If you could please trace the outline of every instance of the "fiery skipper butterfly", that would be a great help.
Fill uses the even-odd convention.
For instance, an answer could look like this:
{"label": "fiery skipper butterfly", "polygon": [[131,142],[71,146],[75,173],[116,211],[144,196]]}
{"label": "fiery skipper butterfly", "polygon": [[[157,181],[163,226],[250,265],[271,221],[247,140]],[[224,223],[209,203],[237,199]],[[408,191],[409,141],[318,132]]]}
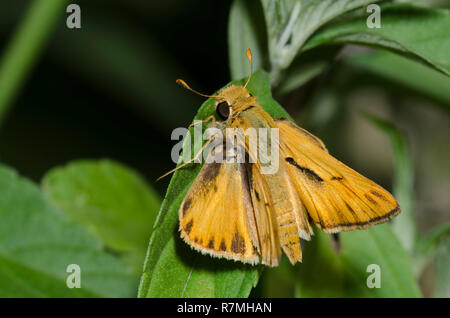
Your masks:
{"label": "fiery skipper butterfly", "polygon": [[[301,239],[310,240],[313,233],[313,223],[327,233],[367,228],[372,225],[385,222],[401,212],[399,205],[389,192],[345,165],[330,155],[320,139],[286,119],[273,119],[259,104],[256,97],[251,95],[246,87],[251,77],[252,69],[245,86],[233,85],[225,88],[213,97],[193,91],[183,80],[176,80],[182,86],[203,96],[215,98],[216,115],[222,120],[217,123],[213,117],[215,127],[225,134],[228,128],[242,129],[255,128],[278,129],[279,137],[276,141],[269,138],[266,143],[276,144],[279,150],[278,167],[276,173],[262,174],[263,163],[257,160],[252,163],[231,161],[205,163],[182,202],[179,212],[181,238],[193,248],[203,253],[252,264],[261,263],[268,266],[278,266],[282,250],[293,264],[302,260]],[[239,142],[246,158],[258,156],[251,148],[248,137]],[[222,147],[222,152],[216,151],[215,155],[225,160],[229,155]],[[251,52],[248,48],[247,55],[252,66]]]}

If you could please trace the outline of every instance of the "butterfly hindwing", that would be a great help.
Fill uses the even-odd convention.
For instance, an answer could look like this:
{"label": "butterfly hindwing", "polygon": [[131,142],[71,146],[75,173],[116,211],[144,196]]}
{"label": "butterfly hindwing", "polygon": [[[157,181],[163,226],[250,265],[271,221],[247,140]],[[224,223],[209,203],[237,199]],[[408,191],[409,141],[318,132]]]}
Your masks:
{"label": "butterfly hindwing", "polygon": [[262,263],[269,266],[277,266],[281,255],[280,243],[277,220],[269,187],[265,178],[261,174],[257,164],[246,165],[249,184],[249,188],[253,207],[258,238],[261,251]]}
{"label": "butterfly hindwing", "polygon": [[400,212],[400,207],[390,193],[381,187],[358,173],[328,154],[322,142],[315,136],[286,120],[275,120],[280,130],[280,150],[282,158],[287,164],[289,177],[295,185],[299,196],[313,222],[326,232],[333,233],[340,231],[365,228],[373,224],[385,222]]}

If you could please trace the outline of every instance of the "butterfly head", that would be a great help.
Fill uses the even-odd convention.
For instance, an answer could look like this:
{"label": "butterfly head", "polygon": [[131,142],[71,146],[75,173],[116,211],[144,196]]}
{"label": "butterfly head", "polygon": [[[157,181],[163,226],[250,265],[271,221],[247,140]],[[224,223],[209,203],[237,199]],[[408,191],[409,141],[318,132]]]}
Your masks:
{"label": "butterfly head", "polygon": [[246,87],[242,86],[231,85],[231,86],[225,88],[214,98],[216,99],[215,104],[216,113],[219,118],[223,120],[226,120],[231,117],[234,108],[235,110],[239,104],[246,104],[255,98],[251,94]]}
{"label": "butterfly head", "polygon": [[243,105],[248,104],[254,101],[255,99],[250,93],[247,87],[250,81],[252,73],[252,57],[250,49],[247,49],[246,53],[250,63],[250,73],[248,78],[244,86],[236,85],[232,85],[225,88],[220,92],[216,95],[209,95],[203,94],[191,88],[187,83],[180,79],[177,79],[177,83],[189,90],[201,96],[212,98],[216,99],[215,105],[216,113],[219,118],[223,120],[227,120],[231,117],[233,109],[234,108],[239,105]]}

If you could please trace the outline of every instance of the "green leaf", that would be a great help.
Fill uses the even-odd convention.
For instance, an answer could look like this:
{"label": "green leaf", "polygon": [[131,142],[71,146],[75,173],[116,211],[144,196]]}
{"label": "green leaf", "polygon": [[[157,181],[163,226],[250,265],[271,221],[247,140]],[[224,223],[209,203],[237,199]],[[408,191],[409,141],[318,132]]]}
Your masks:
{"label": "green leaf", "polygon": [[351,55],[345,59],[345,63],[355,67],[363,69],[410,89],[411,93],[415,94],[419,94],[437,101],[439,106],[443,107],[448,111],[450,107],[450,81],[449,77],[421,63],[403,56],[386,51],[380,51],[372,54],[356,55]]}
{"label": "green leaf", "polygon": [[[259,267],[242,264],[227,260],[213,258],[192,250],[181,239],[178,232],[178,213],[179,207],[190,186],[201,168],[197,163],[176,171],[172,178],[160,210],[157,219],[150,241],[138,295],[140,297],[247,297],[258,281]],[[248,88],[253,95],[257,97],[260,104],[269,114],[276,118],[284,117],[291,118],[279,104],[271,98],[268,74],[262,71],[257,71],[253,76]],[[200,108],[194,119],[199,120],[204,119],[214,113],[214,99],[208,99]],[[246,80],[240,80],[232,83],[242,85]]]}
{"label": "green leaf", "polygon": [[449,10],[413,6],[408,4],[386,4],[381,7],[381,28],[367,28],[366,21],[368,14],[364,11],[359,14],[350,16],[345,20],[329,25],[317,33],[305,44],[304,51],[321,45],[338,44],[356,44],[372,46],[391,50],[409,57],[415,58],[431,66],[445,74],[450,75],[450,37],[447,31],[450,29],[450,14]]}
{"label": "green leaf", "polygon": [[[413,273],[410,257],[406,251],[402,246],[393,232],[389,224],[382,224],[370,228],[366,230],[358,230],[342,233],[341,238],[342,249],[341,254],[345,276],[345,289],[348,297],[421,297],[421,293],[417,282]],[[369,264],[375,264],[379,266],[380,270],[381,285],[380,288],[368,288],[366,283],[368,278],[371,273],[367,271]]]}
{"label": "green leaf", "polygon": [[262,0],[268,35],[268,42],[271,67],[271,79],[272,83],[277,83],[280,77],[281,71],[288,68],[308,38],[323,25],[336,17],[356,8],[377,2],[373,0],[274,0]]}
{"label": "green leaf", "polygon": [[[398,240],[388,224],[381,224],[365,230],[356,230],[339,234],[340,248],[339,252],[334,248],[330,237],[317,228],[311,241],[303,243],[304,257],[303,263],[296,266],[297,271],[296,292],[296,297],[421,297],[420,291],[413,273],[410,257]],[[380,270],[381,288],[369,288],[366,281],[372,273],[367,271],[370,264],[377,264]]]}
{"label": "green leaf", "polygon": [[[69,221],[64,215],[47,203],[39,188],[29,181],[19,176],[10,168],[0,165],[0,231],[0,296],[5,297],[130,297],[135,294],[136,278],[119,259],[105,252],[100,242],[88,235],[82,227]],[[78,264],[81,269],[81,288],[69,289],[66,284],[66,280],[70,274],[65,271],[70,264]]]}
{"label": "green leaf", "polygon": [[106,247],[126,255],[138,274],[141,270],[146,248],[160,204],[160,199],[156,192],[134,171],[120,164],[110,160],[88,161],[73,161],[66,166],[53,169],[44,176],[42,183],[43,191],[51,202],[62,211],[68,214],[71,219],[85,227],[89,232],[100,240]]}
{"label": "green leaf", "polygon": [[263,297],[274,298],[290,298],[295,296],[296,278],[296,273],[293,266],[285,256],[284,256],[277,267],[268,268],[264,269],[264,275],[262,275],[261,280],[256,288],[262,288],[261,292]]}
{"label": "green leaf", "polygon": [[327,48],[320,48],[306,52],[296,57],[289,68],[282,74],[280,82],[276,88],[276,94],[284,95],[300,87],[324,71],[328,67],[330,66],[340,49],[340,47]]}
{"label": "green leaf", "polygon": [[247,48],[251,48],[253,59],[253,66],[254,70],[263,69],[264,62],[266,57],[267,49],[267,41],[265,37],[265,27],[262,9],[259,0],[235,0],[231,6],[228,27],[229,64],[230,64],[231,79],[234,80],[243,78],[249,76],[250,71],[250,67],[246,52]]}
{"label": "green leaf", "polygon": [[450,235],[450,221],[439,226],[431,231],[428,235],[422,236],[417,245],[417,248],[419,252],[424,253],[433,252],[434,255],[434,251],[442,240],[444,238],[448,235]]}
{"label": "green leaf", "polygon": [[368,115],[367,119],[388,136],[391,142],[395,160],[394,191],[394,195],[400,205],[402,212],[392,222],[393,230],[406,250],[412,255],[417,241],[417,231],[415,222],[413,201],[414,202],[413,194],[414,172],[407,144],[402,134],[397,130],[395,126],[387,122]]}
{"label": "green leaf", "polygon": [[303,262],[296,266],[297,273],[296,278],[296,297],[306,298],[315,297],[320,297],[324,298],[329,297],[344,297],[344,272],[342,266],[342,261],[339,256],[333,248],[330,240],[330,236],[326,234],[317,228],[315,228],[315,234],[310,242],[305,242],[302,247],[303,251]]}
{"label": "green leaf", "polygon": [[429,234],[419,237],[416,246],[415,264],[416,274],[421,274],[426,267],[436,256],[436,252],[440,244],[446,237],[450,235],[450,221],[439,226],[432,230]]}
{"label": "green leaf", "polygon": [[[354,231],[341,234],[343,248],[342,255],[347,279],[346,284],[354,297],[363,295],[381,297],[420,297],[421,295],[414,273],[410,258],[413,254],[417,237],[415,220],[413,213],[413,170],[406,142],[402,135],[392,124],[367,115],[368,120],[389,136],[392,145],[395,159],[394,194],[402,209],[400,215],[396,216],[392,222],[392,226],[385,224],[373,227],[363,231]],[[367,285],[361,283],[361,279],[368,276],[364,271],[371,263],[379,266],[381,270],[381,288],[368,289]]]}
{"label": "green leaf", "polygon": [[450,297],[450,235],[446,235],[448,236],[440,243],[435,255],[434,260],[435,286],[434,297],[443,297],[447,298]]}

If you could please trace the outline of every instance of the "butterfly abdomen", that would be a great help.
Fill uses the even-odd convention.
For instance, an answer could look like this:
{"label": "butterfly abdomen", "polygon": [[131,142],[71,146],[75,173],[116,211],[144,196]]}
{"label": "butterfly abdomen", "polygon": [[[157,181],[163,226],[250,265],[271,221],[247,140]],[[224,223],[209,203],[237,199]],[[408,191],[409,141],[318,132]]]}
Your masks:
{"label": "butterfly abdomen", "polygon": [[292,264],[302,259],[300,240],[299,231],[292,202],[289,199],[284,186],[282,186],[285,181],[282,167],[278,174],[266,175],[271,194],[272,202],[276,217],[280,244],[284,252],[288,257]]}
{"label": "butterfly abdomen", "polygon": [[279,237],[281,246],[284,252],[288,257],[292,263],[299,261],[301,261],[302,257],[301,250],[300,239],[298,231],[298,227],[295,218],[294,211],[291,209],[278,215],[277,216]]}

